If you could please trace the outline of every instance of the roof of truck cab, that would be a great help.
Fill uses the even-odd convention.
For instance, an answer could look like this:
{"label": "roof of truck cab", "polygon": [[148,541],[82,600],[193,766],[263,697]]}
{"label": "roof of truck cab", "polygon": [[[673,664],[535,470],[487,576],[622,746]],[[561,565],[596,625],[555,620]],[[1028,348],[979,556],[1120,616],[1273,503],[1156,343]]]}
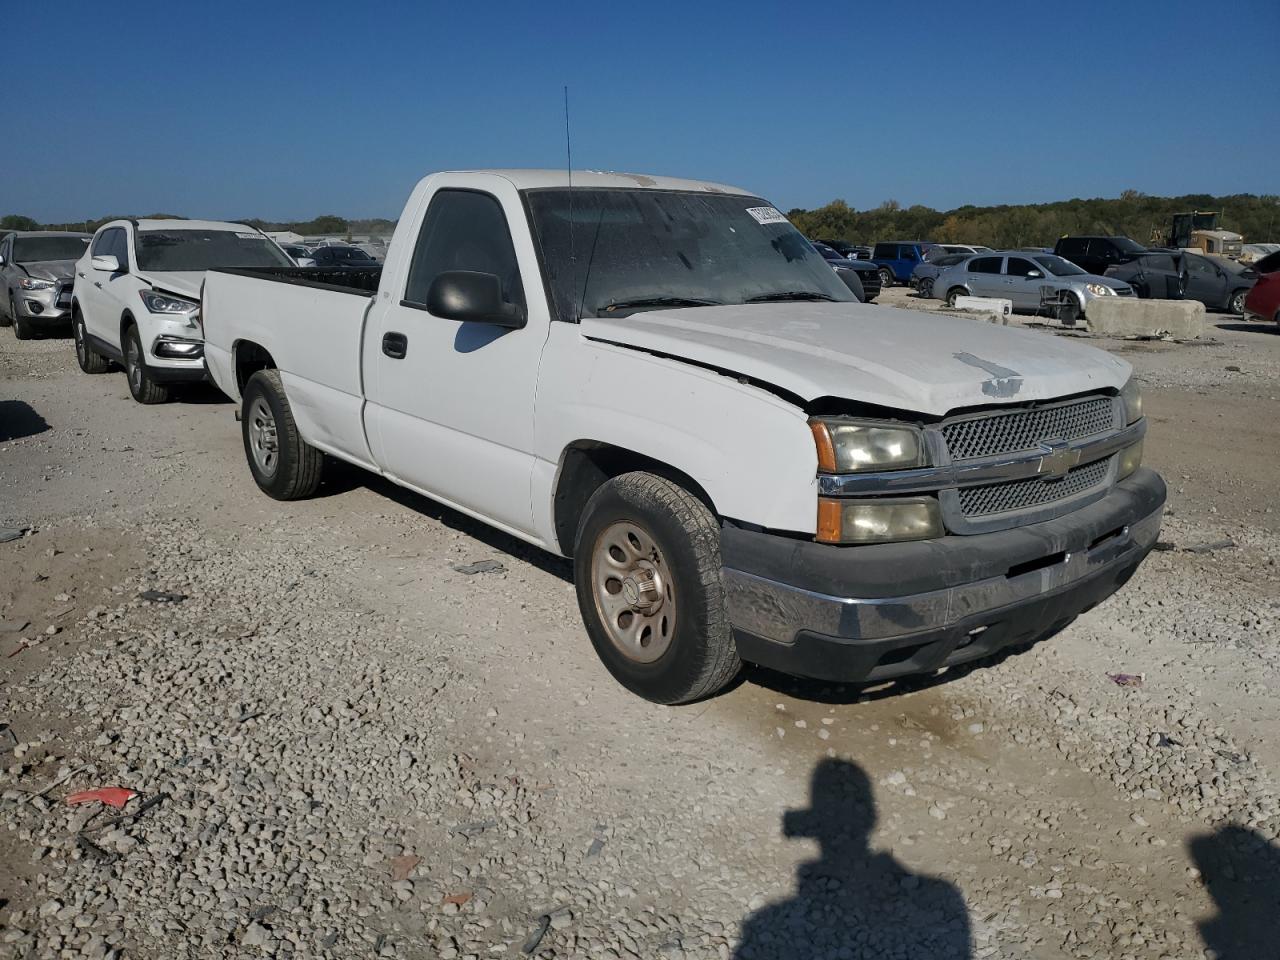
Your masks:
{"label": "roof of truck cab", "polygon": [[257,233],[254,227],[248,225],[234,222],[226,222],[199,220],[177,219],[139,219],[134,222],[138,230],[219,230],[232,229]]}
{"label": "roof of truck cab", "polygon": [[[572,174],[572,187],[647,189],[677,191],[687,191],[754,196],[751,192],[738,187],[711,182],[653,175],[606,171],[574,170]],[[520,190],[571,186],[569,172],[565,169],[480,169],[449,172],[456,173],[492,174],[505,178]]]}

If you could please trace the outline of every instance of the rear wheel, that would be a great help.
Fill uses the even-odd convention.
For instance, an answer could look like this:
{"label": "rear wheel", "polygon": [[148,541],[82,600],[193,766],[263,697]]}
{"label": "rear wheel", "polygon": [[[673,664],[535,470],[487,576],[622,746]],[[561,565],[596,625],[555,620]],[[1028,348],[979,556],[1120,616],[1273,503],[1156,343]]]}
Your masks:
{"label": "rear wheel", "polygon": [[98,374],[106,372],[109,366],[107,359],[92,350],[89,344],[82,316],[77,309],[73,316],[73,335],[78,363],[82,371],[87,374]]}
{"label": "rear wheel", "polygon": [[887,289],[892,287],[895,281],[895,277],[892,271],[888,267],[883,267],[878,270],[880,277],[882,289]]}
{"label": "rear wheel", "polygon": [[956,302],[958,297],[967,295],[967,291],[961,287],[955,287],[948,291],[946,299],[948,307],[952,308],[956,308]]}
{"label": "rear wheel", "polygon": [[136,326],[131,326],[125,331],[124,342],[124,350],[125,366],[130,393],[137,402],[149,405],[167,402],[170,396],[168,387],[156,381],[147,366],[139,334]]}
{"label": "rear wheel", "polygon": [[304,440],[297,429],[279,372],[273,369],[259,370],[251,376],[242,393],[242,436],[247,459],[256,484],[268,495],[279,500],[303,499],[312,495],[321,483],[324,461],[323,454]]}
{"label": "rear wheel", "polygon": [[933,279],[926,277],[919,279],[917,288],[918,294],[921,298],[932,298],[933,294]]}
{"label": "rear wheel", "polygon": [[582,616],[595,651],[611,674],[626,688],[650,701],[667,704],[690,702],[713,694],[729,683],[741,667],[727,618],[721,572],[719,522],[697,497],[670,480],[647,472],[632,472],[607,481],[590,497],[579,524],[574,551],[575,585]]}
{"label": "rear wheel", "polygon": [[1228,304],[1228,312],[1237,315],[1242,315],[1244,312],[1244,304],[1247,294],[1247,290],[1242,289],[1233,293]]}

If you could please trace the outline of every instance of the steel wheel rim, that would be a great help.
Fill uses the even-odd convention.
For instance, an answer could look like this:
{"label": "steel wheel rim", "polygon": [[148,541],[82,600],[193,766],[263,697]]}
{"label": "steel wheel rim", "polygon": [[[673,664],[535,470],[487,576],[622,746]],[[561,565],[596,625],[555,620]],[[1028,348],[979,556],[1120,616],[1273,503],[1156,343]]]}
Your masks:
{"label": "steel wheel rim", "polygon": [[1243,294],[1237,294],[1231,298],[1229,305],[1230,312],[1234,314],[1243,314],[1243,304],[1245,298]]}
{"label": "steel wheel rim", "polygon": [[128,344],[127,351],[127,364],[129,382],[135,393],[141,392],[143,384],[142,367],[139,355],[139,349],[136,339],[131,339]]}
{"label": "steel wheel rim", "polygon": [[251,406],[248,418],[250,445],[255,462],[261,472],[268,476],[273,476],[278,468],[279,459],[277,430],[273,413],[263,398],[257,397]]}
{"label": "steel wheel rim", "polygon": [[634,662],[651,663],[662,657],[670,647],[676,623],[676,597],[672,573],[654,539],[641,527],[629,521],[619,521],[610,525],[598,536],[592,552],[591,566],[592,590],[598,616],[611,642],[619,652]]}
{"label": "steel wheel rim", "polygon": [[886,270],[881,270],[880,275],[881,283],[882,287],[887,288],[891,286],[893,281],[893,276]]}

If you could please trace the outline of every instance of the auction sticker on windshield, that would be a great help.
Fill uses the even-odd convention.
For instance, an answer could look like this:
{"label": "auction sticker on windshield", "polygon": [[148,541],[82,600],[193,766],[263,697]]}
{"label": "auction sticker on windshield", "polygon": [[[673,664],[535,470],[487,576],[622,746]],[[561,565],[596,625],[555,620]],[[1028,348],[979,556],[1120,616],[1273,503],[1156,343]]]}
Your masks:
{"label": "auction sticker on windshield", "polygon": [[759,207],[747,208],[746,212],[752,216],[758,223],[762,224],[783,223],[787,222],[786,218],[775,208],[771,206],[763,206]]}

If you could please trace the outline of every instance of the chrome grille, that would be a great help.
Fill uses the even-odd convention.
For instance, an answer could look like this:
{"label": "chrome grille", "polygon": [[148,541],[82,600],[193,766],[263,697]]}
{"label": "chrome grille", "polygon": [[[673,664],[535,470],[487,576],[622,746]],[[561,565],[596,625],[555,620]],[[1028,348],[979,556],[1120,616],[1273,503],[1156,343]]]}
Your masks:
{"label": "chrome grille", "polygon": [[1076,467],[1059,479],[1037,477],[982,486],[963,488],[958,490],[961,512],[965,518],[982,517],[1040,506],[1084,493],[1106,481],[1111,457]]}
{"label": "chrome grille", "polygon": [[1078,401],[1051,406],[984,415],[945,423],[941,429],[953,460],[963,460],[1035,449],[1040,442],[1048,439],[1075,440],[1115,429],[1113,400],[1107,397],[1094,397]]}

